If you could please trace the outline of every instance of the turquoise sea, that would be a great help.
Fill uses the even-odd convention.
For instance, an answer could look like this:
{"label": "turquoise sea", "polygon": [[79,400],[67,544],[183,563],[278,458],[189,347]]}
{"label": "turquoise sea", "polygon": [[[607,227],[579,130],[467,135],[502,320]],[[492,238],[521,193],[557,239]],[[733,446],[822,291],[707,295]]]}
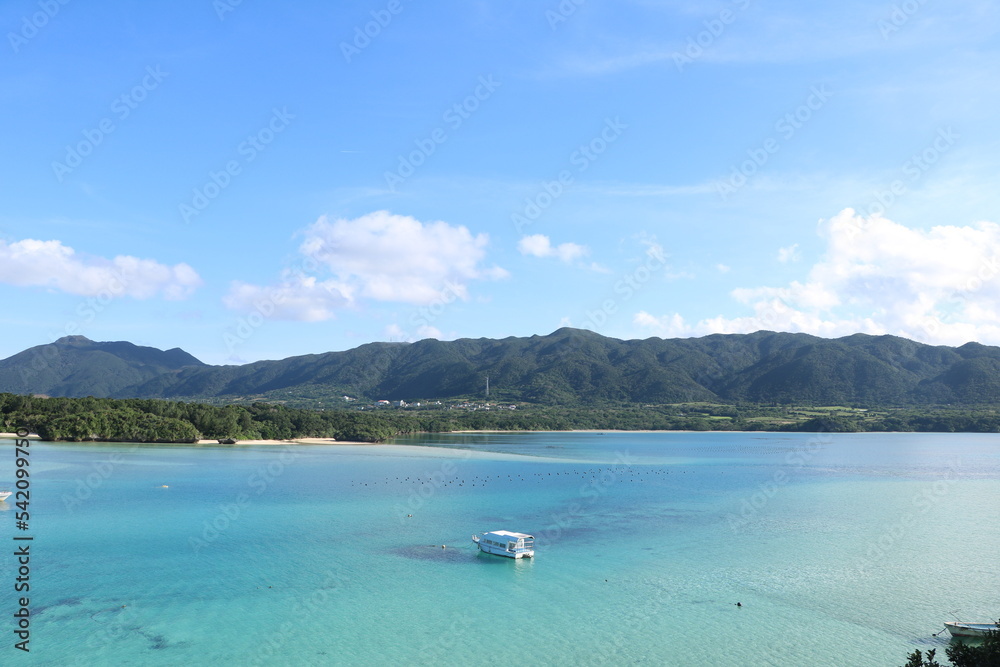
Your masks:
{"label": "turquoise sea", "polygon": [[[447,434],[401,439],[386,445],[196,447],[31,443],[30,529],[16,530],[14,498],[0,504],[2,614],[0,665],[310,665],[434,664],[757,666],[901,666],[910,650],[946,646],[948,636],[932,637],[947,619],[990,620],[1000,616],[1000,436],[974,434],[605,433]],[[30,535],[30,654],[15,649],[14,535]],[[535,534],[537,557],[518,561],[477,553],[470,534],[496,528]],[[1,441],[0,482],[14,481],[14,441]]]}

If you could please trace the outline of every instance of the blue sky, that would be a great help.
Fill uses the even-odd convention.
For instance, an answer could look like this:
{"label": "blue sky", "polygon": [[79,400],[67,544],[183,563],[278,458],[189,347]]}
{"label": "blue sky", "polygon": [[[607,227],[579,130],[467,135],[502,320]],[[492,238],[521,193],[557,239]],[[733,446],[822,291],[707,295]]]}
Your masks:
{"label": "blue sky", "polygon": [[298,3],[283,4],[233,0],[90,4],[69,0],[15,0],[0,7],[4,40],[0,73],[0,294],[6,308],[0,358],[68,334],[185,350],[210,363],[233,363],[350,348],[371,341],[543,335],[568,324],[619,338],[671,337],[770,329],[834,337],[859,331],[901,335],[936,344],[1000,343],[1000,237],[998,40],[1000,7],[988,2],[702,2],[628,0]]}

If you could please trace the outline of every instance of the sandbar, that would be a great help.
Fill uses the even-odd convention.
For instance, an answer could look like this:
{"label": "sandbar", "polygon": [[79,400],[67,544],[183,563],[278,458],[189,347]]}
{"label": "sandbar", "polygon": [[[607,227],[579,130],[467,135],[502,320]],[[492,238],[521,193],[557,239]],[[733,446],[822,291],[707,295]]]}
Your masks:
{"label": "sandbar", "polygon": [[[297,438],[284,440],[274,439],[263,439],[247,440],[237,439],[235,445],[372,445],[376,443],[361,441],[356,441],[338,440],[334,438]],[[217,439],[203,439],[195,443],[200,445],[213,444],[219,444]]]}

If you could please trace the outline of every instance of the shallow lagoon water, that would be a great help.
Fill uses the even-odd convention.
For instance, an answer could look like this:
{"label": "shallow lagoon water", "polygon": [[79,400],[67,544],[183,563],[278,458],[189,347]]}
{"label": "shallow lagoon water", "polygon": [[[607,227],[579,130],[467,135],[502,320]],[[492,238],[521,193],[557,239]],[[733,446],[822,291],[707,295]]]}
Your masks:
{"label": "shallow lagoon water", "polygon": [[[31,654],[5,649],[4,664],[271,665],[352,665],[402,661],[419,664],[466,664],[488,654],[537,665],[901,665],[912,649],[944,647],[948,636],[931,637],[955,616],[980,620],[1000,617],[1000,533],[990,524],[1000,508],[1000,438],[992,434],[915,434],[607,433],[447,434],[404,438],[383,446],[174,447],[32,443]],[[519,561],[478,554],[470,534],[493,528],[535,533],[537,558]],[[13,549],[4,549],[1,586],[10,592],[13,580]],[[5,539],[15,533],[12,497],[0,513]],[[13,449],[4,446],[0,480],[13,477]]]}

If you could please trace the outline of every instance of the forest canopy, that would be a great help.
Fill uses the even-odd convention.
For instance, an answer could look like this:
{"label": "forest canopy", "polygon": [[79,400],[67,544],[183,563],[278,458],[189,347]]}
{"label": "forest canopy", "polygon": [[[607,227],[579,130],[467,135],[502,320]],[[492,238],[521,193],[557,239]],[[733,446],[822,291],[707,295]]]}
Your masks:
{"label": "forest canopy", "polygon": [[4,393],[0,395],[0,419],[5,432],[27,427],[45,440],[143,442],[195,442],[200,439],[263,439],[332,438],[344,441],[376,442],[411,433],[468,430],[550,431],[578,429],[625,430],[860,432],[897,431],[938,432],[1000,432],[1000,414],[991,409],[868,409],[841,407],[802,407],[750,405],[696,404],[578,406],[510,405],[442,406],[421,409],[344,407],[333,409],[294,408],[266,402],[224,405],[151,399],[47,398]]}

